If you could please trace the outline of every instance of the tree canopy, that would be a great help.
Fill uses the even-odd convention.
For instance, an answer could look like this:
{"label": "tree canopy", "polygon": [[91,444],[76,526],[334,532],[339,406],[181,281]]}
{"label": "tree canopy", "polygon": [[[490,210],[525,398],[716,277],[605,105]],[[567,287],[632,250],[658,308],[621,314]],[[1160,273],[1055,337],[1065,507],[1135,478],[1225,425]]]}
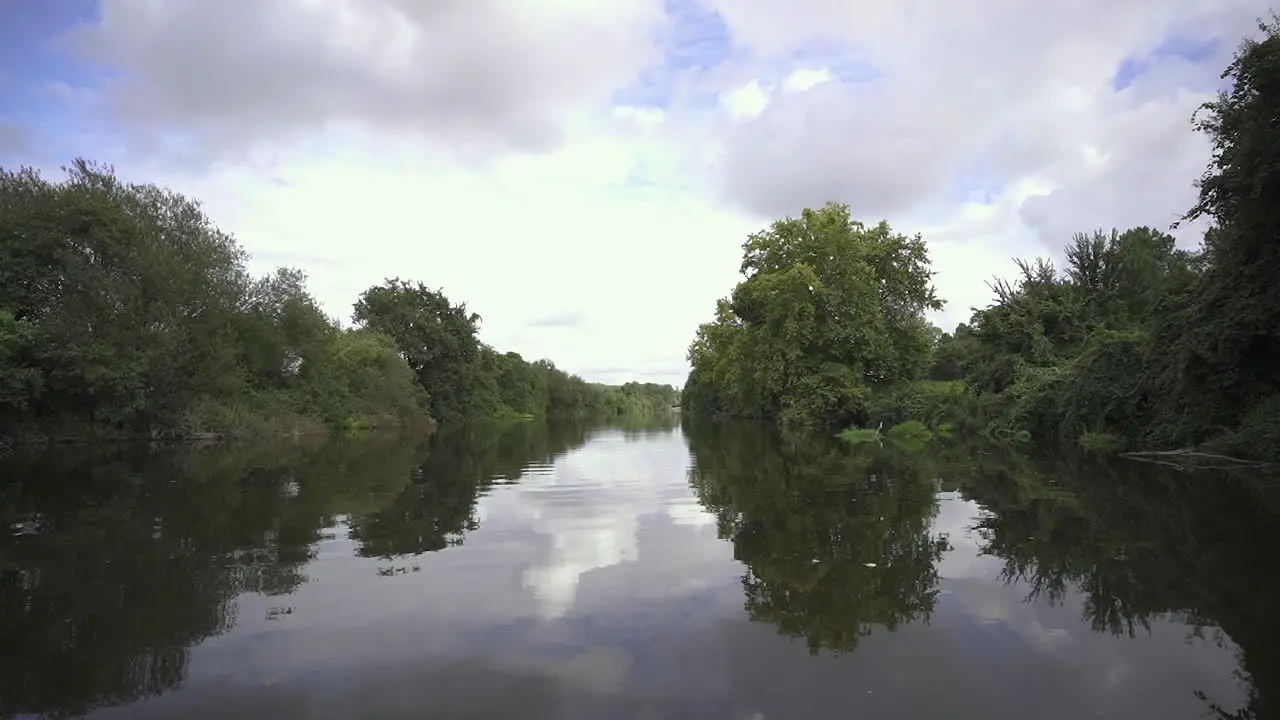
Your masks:
{"label": "tree canopy", "polygon": [[123,182],[110,167],[77,159],[61,182],[50,181],[31,168],[0,169],[0,445],[11,439],[76,438],[92,435],[196,437],[232,434],[274,434],[356,426],[401,425],[431,418],[443,421],[497,416],[668,411],[678,393],[674,387],[633,384],[617,387],[593,384],[560,371],[549,360],[530,364],[514,353],[500,353],[477,340],[479,317],[422,284],[393,278],[364,292],[354,306],[355,328],[345,328],[324,313],[308,289],[303,271],[283,267],[261,278],[250,275],[246,254],[233,237],[218,229],[197,201],[158,186]]}
{"label": "tree canopy", "polygon": [[1062,270],[1048,259],[1020,260],[1018,277],[993,281],[994,301],[948,333],[929,326],[923,313],[941,306],[929,282],[927,249],[922,239],[894,235],[885,222],[871,228],[849,218],[848,206],[833,204],[779,221],[744,243],[743,281],[717,305],[714,320],[700,327],[688,352],[691,369],[685,388],[686,405],[695,411],[838,425],[923,420],[1006,438],[1025,434],[1074,442],[1087,436],[1105,436],[1129,446],[1174,447],[1207,444],[1253,456],[1280,453],[1280,230],[1280,20],[1260,24],[1263,38],[1246,40],[1223,75],[1230,87],[1198,111],[1193,126],[1210,137],[1214,154],[1198,182],[1199,198],[1183,220],[1208,219],[1211,225],[1199,250],[1180,249],[1171,234],[1151,227],[1079,233],[1064,247]]}
{"label": "tree canopy", "polygon": [[800,217],[778,220],[767,230],[751,235],[743,246],[742,281],[718,304],[715,320],[700,327],[687,355],[692,369],[684,394],[690,408],[761,417],[777,417],[789,422],[843,422],[859,416],[872,386],[917,378],[927,368],[932,334],[923,312],[943,306],[932,286],[926,247],[921,238],[894,233],[886,222],[871,227],[851,219],[848,206],[832,203],[818,210],[806,209]]}

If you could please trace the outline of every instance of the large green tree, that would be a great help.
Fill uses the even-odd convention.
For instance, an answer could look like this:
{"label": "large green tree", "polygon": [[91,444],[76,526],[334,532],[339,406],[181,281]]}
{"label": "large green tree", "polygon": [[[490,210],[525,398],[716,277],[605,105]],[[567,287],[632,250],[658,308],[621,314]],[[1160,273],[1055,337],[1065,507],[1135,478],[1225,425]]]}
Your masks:
{"label": "large green tree", "polygon": [[1263,39],[1246,39],[1223,75],[1231,86],[1201,109],[1195,126],[1212,141],[1213,155],[1199,183],[1199,200],[1184,219],[1209,218],[1214,226],[1204,239],[1205,269],[1189,298],[1169,305],[1156,329],[1161,361],[1157,386],[1162,420],[1161,440],[1204,441],[1226,430],[1243,427],[1243,434],[1231,442],[1254,454],[1280,445],[1280,339],[1280,168],[1280,25],[1275,17],[1261,26]]}
{"label": "large green tree", "polygon": [[340,330],[307,291],[305,274],[287,267],[255,280],[246,269],[246,255],[233,238],[216,227],[195,200],[155,186],[123,182],[107,167],[77,160],[61,182],[50,181],[32,169],[0,170],[0,437],[81,437],[90,433],[146,435],[199,435],[277,431],[372,420],[401,423],[424,414],[408,369],[385,338]]}
{"label": "large green tree", "polygon": [[51,183],[32,170],[0,171],[0,310],[6,362],[0,370],[10,417],[73,417],[81,421],[119,423],[140,427],[169,422],[200,395],[235,392],[239,381],[233,323],[248,282],[243,253],[232,238],[211,225],[197,202],[154,186],[123,183],[104,167],[77,160],[62,183]]}
{"label": "large green tree", "polygon": [[365,291],[356,303],[353,318],[356,322],[394,338],[408,364],[428,394],[431,413],[437,420],[454,420],[469,415],[469,399],[480,353],[480,343],[477,337],[480,316],[467,310],[465,304],[453,305],[441,291],[431,289],[422,283],[395,278]]}
{"label": "large green tree", "polygon": [[919,377],[927,368],[935,336],[923,313],[942,306],[934,292],[924,240],[893,232],[886,222],[871,227],[852,219],[847,205],[830,203],[819,210],[805,209],[799,218],[780,219],[767,230],[751,235],[743,245],[742,279],[729,298],[718,302],[715,320],[700,327],[688,353],[692,371],[686,386],[685,403],[693,408],[742,415],[779,418],[788,422],[845,422],[858,416],[871,386]]}

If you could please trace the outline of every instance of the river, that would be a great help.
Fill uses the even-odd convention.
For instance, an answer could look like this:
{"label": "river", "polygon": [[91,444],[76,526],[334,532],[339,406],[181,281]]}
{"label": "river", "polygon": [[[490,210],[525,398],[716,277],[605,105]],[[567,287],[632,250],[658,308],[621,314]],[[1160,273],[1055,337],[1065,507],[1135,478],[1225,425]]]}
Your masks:
{"label": "river", "polygon": [[1274,716],[1280,697],[1280,574],[1276,557],[1280,492],[1266,475],[1188,474],[1131,461],[1034,457],[959,442],[919,449],[842,445],[829,438],[782,434],[752,425],[672,419],[619,426],[534,422],[442,428],[428,438],[384,435],[272,445],[156,450],[119,447],[6,453],[0,466],[0,717],[191,718],[984,718],[1260,718]]}

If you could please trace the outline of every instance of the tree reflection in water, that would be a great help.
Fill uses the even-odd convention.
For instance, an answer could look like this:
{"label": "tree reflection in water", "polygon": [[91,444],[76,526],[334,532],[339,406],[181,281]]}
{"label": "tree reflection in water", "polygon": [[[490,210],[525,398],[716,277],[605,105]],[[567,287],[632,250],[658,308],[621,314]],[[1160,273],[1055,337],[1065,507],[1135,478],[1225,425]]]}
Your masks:
{"label": "tree reflection in water", "polygon": [[937,510],[935,481],[919,467],[888,453],[852,453],[833,440],[803,435],[780,436],[762,427],[694,423],[686,428],[696,459],[691,481],[702,503],[716,515],[720,536],[733,542],[736,558],[748,567],[743,579],[747,611],[753,619],[774,623],[786,635],[805,638],[811,650],[851,651],[876,625],[891,630],[905,622],[929,617],[938,593],[937,563],[948,546],[946,538],[931,532],[931,522]]}
{"label": "tree reflection in water", "polygon": [[785,635],[805,638],[811,651],[849,651],[876,627],[891,631],[904,622],[927,621],[938,593],[937,564],[948,542],[931,531],[938,489],[958,490],[983,508],[974,525],[983,553],[1003,559],[1002,581],[1025,589],[1027,601],[1059,604],[1072,591],[1084,596],[1083,622],[1097,632],[1129,637],[1146,630],[1157,617],[1186,623],[1189,635],[1239,647],[1241,677],[1250,698],[1243,709],[1227,710],[1195,689],[1212,715],[1222,718],[1265,718],[1275,711],[1280,626],[1271,607],[1280,594],[1280,575],[1273,555],[1280,517],[1280,486],[1271,478],[1250,475],[1184,474],[1130,461],[1077,457],[1031,458],[993,447],[936,444],[917,451],[875,446],[851,447],[823,437],[782,434],[758,425],[687,420],[685,428],[695,459],[690,481],[702,502],[717,518],[720,536],[734,543],[735,557],[747,566],[743,582],[750,617],[773,624]]}
{"label": "tree reflection in water", "polygon": [[[1250,476],[1180,475],[1145,466],[1076,458],[1032,459],[991,448],[936,444],[916,453],[888,447],[851,448],[831,440],[742,425],[684,421],[694,460],[689,481],[746,568],[742,583],[749,616],[806,641],[811,651],[851,652],[866,635],[929,619],[943,582],[937,568],[949,542],[934,530],[938,489],[958,491],[984,508],[974,522],[983,551],[1002,560],[1004,582],[1024,590],[1030,602],[1058,603],[1074,592],[1084,597],[1082,622],[1095,631],[1130,637],[1164,616],[1186,624],[1189,633],[1235,646],[1249,699],[1243,708],[1219,707],[1226,699],[1203,696],[1206,710],[1219,718],[1262,719],[1275,712],[1279,628],[1271,606],[1280,593],[1280,578],[1272,554],[1280,513],[1280,485]],[[184,683],[191,646],[233,627],[240,594],[289,595],[302,583],[319,544],[346,527],[355,554],[391,561],[368,570],[393,575],[410,570],[412,556],[457,545],[476,524],[476,499],[495,483],[514,481],[528,465],[545,463],[588,440],[587,425],[535,422],[443,429],[428,439],[385,436],[280,446],[155,451],[118,448],[95,452],[63,450],[0,457],[0,636],[0,715],[71,716],[169,691]],[[267,612],[289,614],[292,606],[283,598]]]}
{"label": "tree reflection in water", "polygon": [[[527,422],[443,430],[427,438],[383,436],[266,446],[155,450],[123,447],[8,454],[0,459],[0,579],[0,717],[34,714],[56,717],[81,715],[97,707],[123,704],[178,688],[187,676],[190,646],[227,631],[236,623],[236,597],[243,593],[286,596],[307,580],[304,567],[341,518],[346,520],[360,556],[394,558],[449,547],[474,528],[477,497],[492,481],[515,478],[529,462],[545,461],[585,442],[588,426],[578,423]],[[292,608],[283,604],[273,611],[288,614]]]}

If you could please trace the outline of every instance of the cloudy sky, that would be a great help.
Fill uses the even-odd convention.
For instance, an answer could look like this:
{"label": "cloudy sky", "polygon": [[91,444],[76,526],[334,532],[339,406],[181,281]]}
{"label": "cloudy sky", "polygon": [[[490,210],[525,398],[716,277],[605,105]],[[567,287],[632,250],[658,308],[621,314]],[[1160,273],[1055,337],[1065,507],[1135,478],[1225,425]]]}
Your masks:
{"label": "cloudy sky", "polygon": [[897,0],[438,0],[192,0],[188,2],[3,0],[0,4],[0,163],[55,169],[78,155],[111,163],[127,178],[160,183],[202,199],[215,222],[238,237],[262,272],[283,264],[304,268],[328,313],[346,318],[359,291],[391,275],[421,280],[483,315],[483,340],[601,381],[683,381],[687,341],[733,283],[744,236],[774,219],[832,199],[850,203],[858,217],[925,234],[948,306],[936,321],[948,329],[990,298],[985,280],[1009,269],[1011,256],[1055,255],[1074,231],[1141,224],[1165,227],[1190,205],[1208,144],[1190,129],[1190,115],[1216,88],[1233,48],[1267,10],[1267,0]]}

